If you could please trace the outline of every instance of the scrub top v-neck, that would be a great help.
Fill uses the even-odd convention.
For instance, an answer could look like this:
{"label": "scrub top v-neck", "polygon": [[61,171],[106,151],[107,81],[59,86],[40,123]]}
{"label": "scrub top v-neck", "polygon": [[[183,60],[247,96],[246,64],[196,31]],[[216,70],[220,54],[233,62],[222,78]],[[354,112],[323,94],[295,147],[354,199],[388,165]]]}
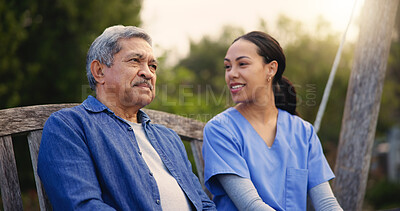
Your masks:
{"label": "scrub top v-neck", "polygon": [[311,124],[283,110],[278,109],[278,115],[276,135],[273,143],[270,148],[243,115],[234,108],[229,108],[208,122],[204,130],[203,156],[205,161],[205,185],[213,195],[218,210],[236,210],[236,208],[214,176],[220,174],[234,174],[246,178],[251,179],[264,202],[277,210],[306,210],[307,190],[335,177],[330,168],[323,153],[321,144]]}

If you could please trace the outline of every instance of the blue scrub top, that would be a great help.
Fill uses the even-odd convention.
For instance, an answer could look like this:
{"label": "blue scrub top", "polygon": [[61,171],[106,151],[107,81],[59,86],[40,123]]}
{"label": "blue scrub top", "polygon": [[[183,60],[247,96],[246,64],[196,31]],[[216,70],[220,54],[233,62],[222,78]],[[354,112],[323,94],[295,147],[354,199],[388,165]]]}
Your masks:
{"label": "blue scrub top", "polygon": [[294,115],[279,109],[278,115],[276,136],[273,145],[269,148],[252,126],[235,108],[230,108],[216,116],[206,124],[204,131],[203,156],[205,163],[205,185],[213,195],[218,210],[238,210],[229,198],[219,182],[213,176],[220,174],[234,174],[251,180],[263,201],[276,210],[306,210],[307,192],[310,189],[335,177],[324,155],[320,141],[311,124]]}

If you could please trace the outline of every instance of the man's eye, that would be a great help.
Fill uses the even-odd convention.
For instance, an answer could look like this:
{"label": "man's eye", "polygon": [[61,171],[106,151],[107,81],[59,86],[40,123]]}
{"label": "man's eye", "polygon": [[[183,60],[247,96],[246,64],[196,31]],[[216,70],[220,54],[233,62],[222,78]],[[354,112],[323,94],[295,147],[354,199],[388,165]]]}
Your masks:
{"label": "man's eye", "polygon": [[150,68],[154,70],[157,70],[157,65],[149,65]]}
{"label": "man's eye", "polygon": [[139,62],[139,59],[135,58],[133,58],[128,61],[136,62]]}

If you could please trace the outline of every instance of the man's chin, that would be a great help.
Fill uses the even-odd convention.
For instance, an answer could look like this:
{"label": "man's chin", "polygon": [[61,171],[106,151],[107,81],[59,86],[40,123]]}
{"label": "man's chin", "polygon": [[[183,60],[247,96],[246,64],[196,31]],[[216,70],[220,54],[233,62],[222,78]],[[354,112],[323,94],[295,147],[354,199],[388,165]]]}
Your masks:
{"label": "man's chin", "polygon": [[126,107],[138,107],[142,108],[148,105],[153,101],[154,97],[149,97],[151,96],[145,97],[144,97],[140,96],[142,97],[132,98],[121,100],[122,101],[121,104]]}

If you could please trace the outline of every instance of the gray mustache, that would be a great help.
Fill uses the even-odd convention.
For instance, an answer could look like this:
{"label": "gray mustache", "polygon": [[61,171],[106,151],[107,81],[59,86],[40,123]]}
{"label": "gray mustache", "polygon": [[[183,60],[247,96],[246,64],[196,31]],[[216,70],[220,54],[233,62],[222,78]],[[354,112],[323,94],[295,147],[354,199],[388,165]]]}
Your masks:
{"label": "gray mustache", "polygon": [[153,90],[153,85],[148,81],[150,80],[143,79],[139,81],[138,81],[133,84],[133,86],[136,86],[140,84],[145,84],[151,89],[149,90]]}

